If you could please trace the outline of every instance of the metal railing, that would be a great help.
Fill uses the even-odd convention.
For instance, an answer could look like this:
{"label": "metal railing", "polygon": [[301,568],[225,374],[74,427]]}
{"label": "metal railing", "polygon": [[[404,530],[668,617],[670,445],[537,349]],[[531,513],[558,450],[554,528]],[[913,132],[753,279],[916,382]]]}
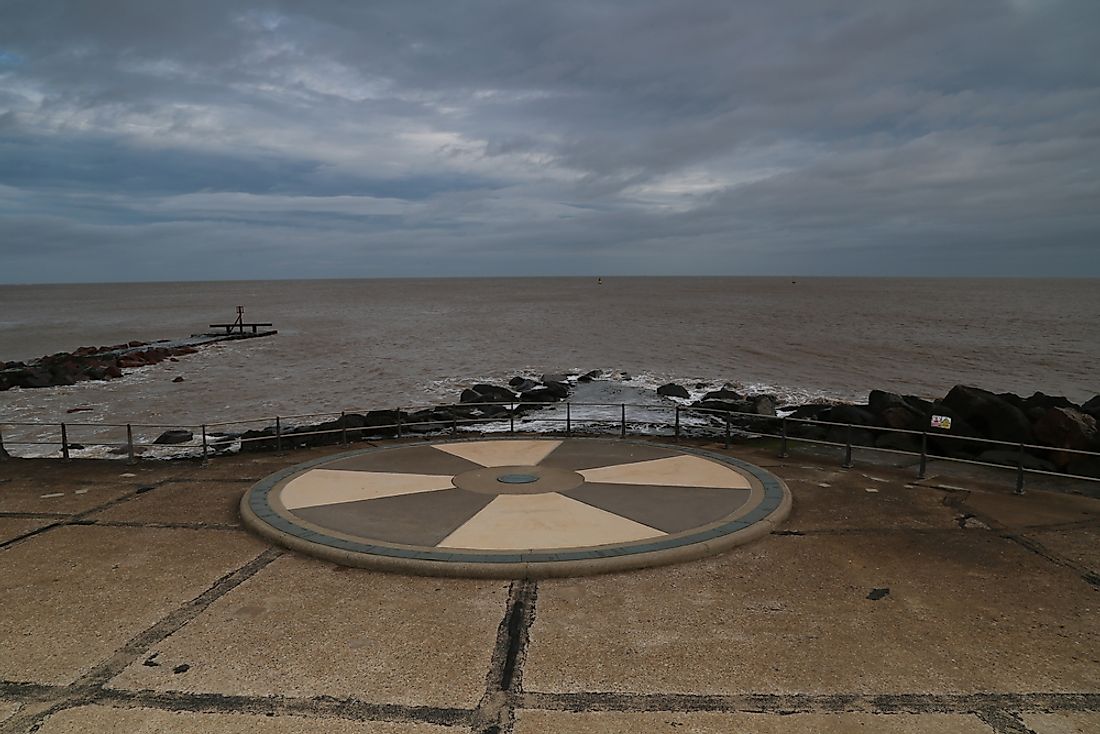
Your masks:
{"label": "metal railing", "polygon": [[[929,459],[1005,469],[1016,469],[1016,491],[1022,494],[1027,473],[1100,483],[1099,477],[1024,466],[1032,452],[1070,454],[1100,459],[1100,452],[942,433],[732,411],[672,404],[592,403],[526,403],[515,401],[509,403],[491,402],[422,406],[408,411],[402,408],[388,410],[327,412],[231,420],[194,425],[166,424],[50,423],[0,421],[0,462],[4,459],[5,446],[60,446],[61,457],[69,460],[76,443],[71,441],[70,429],[125,429],[125,441],[83,441],[78,445],[107,447],[134,462],[150,448],[207,461],[239,444],[238,451],[273,450],[278,452],[299,447],[421,435],[457,434],[474,426],[507,424],[507,434],[517,434],[517,422],[536,421],[546,424],[564,424],[564,435],[617,433],[622,439],[642,428],[666,428],[672,438],[720,436],[728,450],[736,436],[765,436],[779,439],[778,456],[786,458],[791,442],[844,448],[843,468],[852,468],[854,449],[919,457],[918,479],[925,479]],[[930,442],[954,441],[1009,448],[1016,453],[1016,462],[1000,463],[949,455],[931,450]],[[876,435],[888,434],[907,435],[920,440],[920,451],[875,446],[855,441],[857,430]],[[167,444],[135,438],[135,430],[182,430],[191,433],[190,440]],[[55,428],[56,440],[5,440],[4,428]],[[842,441],[791,434],[792,425],[841,430],[844,437]],[[576,416],[577,408],[613,409],[607,416]],[[217,430],[265,423],[262,429],[235,434]],[[628,409],[646,411],[651,419],[628,421]],[[654,423],[653,413],[671,413],[669,422]],[[330,419],[317,425],[293,425],[293,421]],[[375,419],[382,414],[393,415],[393,422],[379,424]],[[331,441],[308,440],[318,436],[333,436]],[[540,434],[558,435],[557,431],[538,430]],[[687,426],[685,417],[696,421]]]}

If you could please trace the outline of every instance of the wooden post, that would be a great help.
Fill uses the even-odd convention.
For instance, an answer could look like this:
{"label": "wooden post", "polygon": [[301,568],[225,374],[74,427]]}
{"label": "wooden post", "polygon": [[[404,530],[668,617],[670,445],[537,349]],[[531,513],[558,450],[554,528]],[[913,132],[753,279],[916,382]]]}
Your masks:
{"label": "wooden post", "polygon": [[126,424],[127,435],[128,463],[133,464],[135,463],[135,449],[133,439],[132,424]]}
{"label": "wooden post", "polygon": [[67,435],[67,429],[66,424],[63,422],[60,424],[61,428],[62,454],[64,459],[66,460],[70,459],[68,438]]}
{"label": "wooden post", "polygon": [[208,446],[207,427],[204,423],[201,427],[202,439],[202,463],[204,467],[208,462]]}

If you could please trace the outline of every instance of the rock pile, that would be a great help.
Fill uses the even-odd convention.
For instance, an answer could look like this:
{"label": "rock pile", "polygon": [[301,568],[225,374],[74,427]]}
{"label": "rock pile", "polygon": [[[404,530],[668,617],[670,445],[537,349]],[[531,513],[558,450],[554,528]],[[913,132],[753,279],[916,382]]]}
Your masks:
{"label": "rock pile", "polygon": [[110,346],[91,346],[81,347],[71,352],[64,352],[45,356],[29,362],[0,362],[0,391],[16,388],[39,388],[69,385],[86,380],[109,380],[121,377],[124,370],[154,364],[181,356],[195,353],[198,349],[188,346],[165,346],[138,341]]}

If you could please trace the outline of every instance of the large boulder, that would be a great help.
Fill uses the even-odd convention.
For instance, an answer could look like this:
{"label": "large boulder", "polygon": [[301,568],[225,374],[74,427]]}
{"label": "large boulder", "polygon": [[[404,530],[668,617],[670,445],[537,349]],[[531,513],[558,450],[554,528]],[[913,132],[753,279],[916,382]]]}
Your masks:
{"label": "large boulder", "polygon": [[1010,402],[989,391],[957,384],[945,397],[942,404],[952,409],[982,436],[1002,441],[1030,443],[1033,439],[1031,424],[1024,412]]}
{"label": "large boulder", "polygon": [[927,415],[926,410],[906,397],[896,394],[877,390],[873,390],[869,395],[868,403],[870,411],[875,415],[878,425],[890,428],[919,431],[924,429],[927,424]]}
{"label": "large boulder", "polygon": [[1098,420],[1100,420],[1100,394],[1090,399],[1080,406],[1081,411],[1092,416]]}
{"label": "large boulder", "polygon": [[[1041,419],[1050,409],[1058,407],[1077,410],[1077,406],[1069,400],[1063,396],[1050,396],[1040,392],[1035,392],[1031,397],[1021,400],[1019,406],[1033,423]],[[1012,402],[1011,398],[1016,396],[1009,394],[999,396]]]}
{"label": "large boulder", "polygon": [[759,395],[749,398],[748,402],[751,404],[751,412],[764,416],[776,416],[776,400],[775,396],[769,395]]}
{"label": "large boulder", "polygon": [[1037,441],[1049,446],[1082,450],[1091,450],[1096,443],[1098,435],[1096,419],[1091,415],[1069,407],[1052,407],[1035,423],[1034,434]]}
{"label": "large boulder", "polygon": [[551,403],[556,402],[562,398],[557,397],[556,392],[544,387],[527,391],[521,394],[520,398],[523,403]]}
{"label": "large boulder", "polygon": [[463,391],[460,397],[460,402],[467,403],[509,403],[515,401],[515,393],[510,389],[503,387],[485,384],[475,384],[472,388]]}
{"label": "large boulder", "polygon": [[656,391],[658,395],[663,396],[687,399],[691,396],[685,387],[674,383],[668,383],[658,387]]}
{"label": "large boulder", "polygon": [[[1071,408],[1055,407],[1048,410],[1034,426],[1035,439],[1041,443],[1053,447],[1080,450],[1094,450],[1098,448],[1098,439],[1097,420],[1090,415]],[[1080,455],[1063,452],[1052,452],[1052,458],[1059,467],[1064,467],[1078,459]]]}
{"label": "large boulder", "polygon": [[558,373],[545,373],[540,377],[540,381],[544,384],[551,382],[565,382],[567,379],[567,375]]}
{"label": "large boulder", "polygon": [[599,379],[602,374],[602,370],[592,370],[582,375],[578,378],[578,382],[589,382],[595,379]]}
{"label": "large boulder", "polygon": [[819,403],[796,406],[788,416],[795,419],[822,420],[834,406],[831,404]]}
{"label": "large boulder", "polygon": [[533,389],[538,386],[538,382],[527,378],[517,376],[508,381],[509,386],[516,392],[522,392]]}
{"label": "large boulder", "polygon": [[153,443],[159,445],[169,445],[180,444],[190,442],[193,438],[193,434],[190,430],[180,429],[171,429],[162,433]]}
{"label": "large boulder", "polygon": [[710,401],[714,400],[718,401],[733,402],[744,400],[745,396],[725,387],[719,390],[707,392],[701,399],[701,401]]}
{"label": "large boulder", "polygon": [[869,406],[853,405],[838,405],[832,407],[823,419],[831,422],[851,424],[861,426],[872,426],[876,425],[876,418]]}
{"label": "large boulder", "polygon": [[546,381],[544,384],[545,389],[551,393],[556,398],[560,400],[567,399],[570,393],[570,388],[567,383],[558,381]]}

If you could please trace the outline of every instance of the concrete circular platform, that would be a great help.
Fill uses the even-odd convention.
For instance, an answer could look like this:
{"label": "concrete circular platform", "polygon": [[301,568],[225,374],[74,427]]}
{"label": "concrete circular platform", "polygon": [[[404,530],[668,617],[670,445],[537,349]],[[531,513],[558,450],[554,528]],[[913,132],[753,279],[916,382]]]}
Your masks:
{"label": "concrete circular platform", "polygon": [[425,575],[513,578],[581,575],[672,563],[710,555],[769,533],[790,511],[790,492],[780,479],[758,467],[724,455],[647,442],[604,439],[463,439],[361,450],[306,462],[269,476],[247,491],[241,501],[241,516],[248,527],[274,542],[336,563]]}

